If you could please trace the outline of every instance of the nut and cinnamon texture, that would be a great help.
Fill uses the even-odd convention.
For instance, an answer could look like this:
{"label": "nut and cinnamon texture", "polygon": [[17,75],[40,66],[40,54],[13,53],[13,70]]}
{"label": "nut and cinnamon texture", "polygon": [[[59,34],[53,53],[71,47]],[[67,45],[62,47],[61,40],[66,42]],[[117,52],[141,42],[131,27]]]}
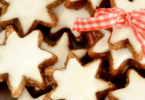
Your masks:
{"label": "nut and cinnamon texture", "polygon": [[69,9],[73,9],[77,10],[83,7],[84,5],[85,7],[85,5],[87,1],[88,0],[65,0],[66,2],[64,5],[65,7]]}
{"label": "nut and cinnamon texture", "polygon": [[16,28],[21,35],[21,36],[25,36],[31,32],[36,28],[38,24],[41,24],[47,27],[55,27],[57,24],[57,16],[52,13],[51,8],[56,6],[60,4],[60,3],[64,1],[65,0],[19,0],[21,1],[13,0],[0,0],[0,3],[2,3],[2,14],[1,16],[0,23],[3,29],[4,29],[8,26],[6,25],[15,25]]}
{"label": "nut and cinnamon texture", "polygon": [[[114,28],[113,26],[113,30],[109,40],[110,49],[117,50],[122,49],[120,48],[125,48],[127,47],[132,54],[133,58],[137,61],[141,61],[143,58],[143,52],[142,47],[138,40],[136,38],[132,29],[130,28],[132,27],[124,27],[126,26],[122,27],[121,29]],[[110,0],[112,8],[113,7],[118,7],[126,11],[126,12],[130,12],[136,9],[143,9],[145,8],[144,3],[145,5],[145,1],[143,0]]]}
{"label": "nut and cinnamon texture", "polygon": [[74,53],[70,52],[68,55],[67,61],[66,64],[66,68],[61,70],[57,70],[49,68],[46,68],[45,70],[45,74],[49,81],[52,85],[53,86],[53,90],[45,96],[44,100],[64,99],[67,100],[84,100],[84,98],[88,100],[100,100],[101,97],[105,95],[111,90],[115,88],[115,86],[111,83],[99,78],[99,75],[101,71],[102,67],[101,68],[102,61],[101,59],[97,59],[83,66],[79,60],[75,55]]}
{"label": "nut and cinnamon texture", "polygon": [[22,38],[19,35],[12,26],[7,26],[6,31],[6,38],[4,44],[0,45],[0,59],[1,57],[0,66],[0,82],[7,81],[12,97],[19,97],[25,87],[25,85],[37,87],[43,89],[45,88],[45,81],[41,72],[41,69],[47,67],[48,65],[52,65],[57,61],[57,57],[53,54],[45,50],[40,49],[41,44],[43,40],[43,36],[41,32],[42,31],[36,30],[32,32],[28,35]]}
{"label": "nut and cinnamon texture", "polygon": [[136,71],[134,69],[130,69],[127,74],[126,84],[125,88],[123,88],[111,91],[110,93],[109,91],[109,100],[144,100],[145,98],[144,94],[145,90],[145,84],[144,86],[145,82],[145,78]]}

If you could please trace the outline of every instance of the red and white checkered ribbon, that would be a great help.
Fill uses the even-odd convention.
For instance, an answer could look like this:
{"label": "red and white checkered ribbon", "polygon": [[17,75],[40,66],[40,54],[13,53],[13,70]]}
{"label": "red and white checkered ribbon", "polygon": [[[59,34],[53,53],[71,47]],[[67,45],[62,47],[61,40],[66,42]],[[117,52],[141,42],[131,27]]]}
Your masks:
{"label": "red and white checkered ribbon", "polygon": [[95,44],[96,40],[96,34],[94,32],[90,31],[91,32],[87,32],[85,35],[87,39],[89,46],[90,47]]}
{"label": "red and white checkered ribbon", "polygon": [[141,44],[143,48],[144,52],[144,56],[145,54],[145,23],[145,9],[140,9],[134,10],[131,12],[125,12],[124,10],[117,7],[113,7],[115,8],[105,9],[106,8],[101,9],[98,9],[95,13],[94,17],[90,18],[77,18],[75,22],[74,21],[73,31],[89,31],[96,30],[105,29],[113,27],[118,28],[122,28],[123,26],[130,27],[132,28],[137,39]]}

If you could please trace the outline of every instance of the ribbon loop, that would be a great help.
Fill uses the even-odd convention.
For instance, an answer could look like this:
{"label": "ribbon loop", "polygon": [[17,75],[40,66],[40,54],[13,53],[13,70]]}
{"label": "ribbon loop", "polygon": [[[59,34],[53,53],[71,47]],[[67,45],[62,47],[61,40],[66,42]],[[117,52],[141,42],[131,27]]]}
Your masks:
{"label": "ribbon loop", "polygon": [[131,12],[125,12],[124,10],[117,7],[113,7],[115,8],[105,9],[98,9],[95,13],[93,18],[77,18],[75,22],[74,21],[73,31],[90,31],[104,29],[115,27],[116,28],[122,28],[123,26],[130,27],[132,28],[137,39],[141,44],[143,48],[144,54],[145,56],[145,42],[144,44],[145,38],[145,9],[140,9],[134,10]]}

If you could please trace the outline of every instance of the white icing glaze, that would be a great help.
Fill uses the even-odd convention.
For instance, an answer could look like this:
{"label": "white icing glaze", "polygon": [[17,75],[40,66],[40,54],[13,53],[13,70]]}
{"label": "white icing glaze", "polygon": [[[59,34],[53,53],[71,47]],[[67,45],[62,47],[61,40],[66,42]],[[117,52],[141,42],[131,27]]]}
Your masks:
{"label": "white icing glaze", "polygon": [[101,53],[109,51],[108,38],[109,40],[110,32],[107,30],[98,30],[105,35],[104,36],[104,37],[97,42],[93,48],[93,50],[92,51],[96,53]]}
{"label": "white icing glaze", "polygon": [[45,96],[45,94],[40,96],[41,97],[36,98],[33,98],[29,93],[27,89],[25,89],[18,99],[19,100],[43,100],[43,99]]}
{"label": "white icing glaze", "polygon": [[89,0],[91,3],[93,8],[96,9],[97,6],[101,6],[100,5],[102,1],[103,0]]}
{"label": "white icing glaze", "polygon": [[124,27],[120,29],[113,28],[113,30],[110,40],[111,43],[116,43],[122,40],[124,40],[128,39],[134,48],[137,53],[139,53],[141,50],[141,45],[136,38],[132,29],[129,27],[125,28],[127,27]]}
{"label": "white icing glaze", "polygon": [[[87,50],[86,49],[77,49],[77,50],[71,50],[79,59],[82,59],[87,54]],[[51,66],[52,68],[56,67],[57,69],[61,69],[61,67],[60,68],[61,64],[59,62],[57,62],[58,64],[57,65],[60,65],[60,66],[56,66],[55,64],[54,66]],[[66,60],[67,56],[64,57],[64,54],[62,53],[62,55],[59,57],[61,59],[65,58]],[[46,86],[51,85],[46,78],[45,78],[46,81]],[[45,42],[43,42],[44,44],[43,44],[43,47],[44,45],[46,46],[44,48],[47,48],[48,45]],[[40,88],[37,88],[35,87],[36,90],[40,90]],[[67,61],[65,60],[65,62],[64,61],[62,66],[64,66],[64,63]],[[65,52],[65,53],[68,53],[68,52]],[[62,67],[63,69],[64,67]],[[55,55],[55,52],[54,52]],[[65,41],[66,42],[66,41]],[[48,50],[49,50],[49,49]],[[59,49],[60,50],[60,49]],[[62,51],[63,52],[63,51]],[[57,53],[56,53],[57,54]],[[62,55],[63,55],[63,56]],[[59,59],[58,60],[59,60]]]}
{"label": "white icing glaze", "polygon": [[89,13],[86,11],[84,7],[78,10],[68,9],[64,7],[64,3],[63,3],[59,5],[58,6],[52,9],[55,14],[57,15],[58,19],[58,23],[56,27],[51,28],[50,32],[53,34],[60,30],[60,29],[65,28],[70,28],[74,36],[77,37],[81,35],[80,32],[74,31],[72,31],[73,26],[74,22],[76,19],[76,17],[85,18],[86,18],[90,17]]}
{"label": "white icing glaze", "polygon": [[42,48],[51,52],[57,55],[58,59],[57,63],[55,63],[55,65],[49,67],[54,68],[58,68],[56,69],[64,68],[65,65],[64,64],[67,58],[67,55],[70,50],[69,47],[69,39],[67,35],[67,33],[64,33],[60,40],[58,41],[56,45],[52,47],[52,46],[46,44],[48,43],[43,42],[41,46],[41,48]]}
{"label": "white icing glaze", "polygon": [[60,70],[54,72],[53,76],[58,85],[58,86],[52,94],[51,97],[53,99],[57,99],[74,100],[96,100],[95,92],[102,91],[108,88],[109,88],[109,84],[101,80],[95,78],[96,73],[99,67],[101,61],[99,60],[96,61],[91,63],[91,64],[85,67],[81,66],[79,62],[75,59],[77,58],[70,58],[68,62],[66,68],[66,69],[60,71]]}
{"label": "white icing glaze", "polygon": [[130,12],[134,10],[135,9],[145,8],[144,3],[145,5],[145,0],[133,0],[133,2],[131,2],[128,0],[114,0],[117,7],[124,9],[126,12]]}
{"label": "white icing glaze", "polygon": [[18,18],[22,26],[24,33],[26,34],[34,21],[37,20],[43,21],[48,23],[52,23],[52,20],[49,14],[48,14],[46,6],[54,2],[56,0],[5,0],[6,2],[10,4],[8,8],[6,13],[2,16],[0,20],[2,21],[6,21],[16,18]]}
{"label": "white icing glaze", "polygon": [[[118,50],[117,51],[111,50],[109,48],[108,41],[110,32],[109,34],[109,31],[105,30],[101,30],[101,31],[105,36],[97,42],[93,48],[93,52],[100,53],[102,53],[110,50],[111,54],[112,54],[113,62],[113,67],[114,69],[118,69],[118,68],[122,63],[124,61],[128,59],[133,59],[132,55],[127,48]],[[141,61],[138,63],[145,64],[145,58],[143,58],[142,61]],[[116,38],[120,38],[118,35],[117,37],[114,31],[114,37]],[[126,33],[128,33],[127,31]],[[137,43],[136,45],[138,45]]]}
{"label": "white icing glaze", "polygon": [[87,54],[87,50],[85,49],[79,49],[75,50],[70,50],[74,53],[75,53],[76,56],[80,59],[81,59]]}
{"label": "white icing glaze", "polygon": [[0,34],[0,43],[1,45],[4,41],[5,37],[5,30],[3,30]]}
{"label": "white icing glaze", "polygon": [[[121,49],[116,51],[114,50],[110,50],[113,60],[113,67],[114,69],[118,69],[119,67],[123,62],[124,61],[128,59],[133,59],[133,56],[132,55],[126,47],[125,49]],[[138,63],[142,64],[145,64],[145,58],[143,58],[143,60]],[[125,68],[124,70],[126,70]],[[126,65],[126,67],[127,67],[127,66]],[[124,71],[123,70],[123,72],[124,72]]]}
{"label": "white icing glaze", "polygon": [[37,30],[32,32],[31,33],[31,34],[23,38],[20,38],[17,34],[16,32],[12,32],[9,36],[6,42],[6,45],[4,45],[0,46],[0,70],[0,74],[8,73],[10,82],[11,85],[14,90],[18,87],[21,81],[23,76],[25,76],[33,79],[41,83],[42,82],[42,78],[39,71],[38,66],[38,65],[44,61],[44,60],[49,59],[52,57],[52,54],[46,51],[42,50],[38,47],[38,41],[39,31]]}
{"label": "white icing glaze", "polygon": [[132,55],[126,47],[125,49],[121,49],[116,51],[112,50],[111,51],[113,62],[113,67],[114,69],[118,69],[119,67],[122,63],[124,61],[128,59],[133,59]]}
{"label": "white icing glaze", "polygon": [[[42,48],[51,52],[55,54],[56,56],[57,54],[58,59],[57,63],[56,63],[52,66],[50,66],[48,67],[60,69],[65,67],[65,65],[64,65],[66,61],[67,57],[68,54],[70,50],[69,47],[69,39],[67,33],[63,33],[62,37],[61,38],[57,43],[56,45],[52,47],[52,46],[46,44],[48,43],[43,42],[41,46],[41,48]],[[79,49],[77,50],[73,50],[73,51],[76,55],[77,56],[81,59],[87,52],[88,51],[83,49]]]}
{"label": "white icing glaze", "polygon": [[129,74],[129,85],[127,87],[120,89],[116,90],[113,92],[112,93],[113,96],[117,98],[119,99],[117,100],[144,100],[145,98],[144,91],[145,93],[145,84],[144,86],[145,82],[145,79],[139,75],[136,71],[132,70],[131,70]]}

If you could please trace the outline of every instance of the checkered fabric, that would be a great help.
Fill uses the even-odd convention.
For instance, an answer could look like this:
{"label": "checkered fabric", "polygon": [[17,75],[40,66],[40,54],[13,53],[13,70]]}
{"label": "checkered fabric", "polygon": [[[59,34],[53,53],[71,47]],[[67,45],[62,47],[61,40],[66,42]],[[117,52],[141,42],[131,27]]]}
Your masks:
{"label": "checkered fabric", "polygon": [[76,18],[76,21],[74,22],[73,31],[88,31],[104,29],[113,27],[118,28],[122,28],[123,26],[130,27],[132,28],[137,39],[141,44],[143,48],[144,52],[144,56],[145,54],[145,23],[145,9],[138,9],[134,10],[131,12],[125,12],[123,9],[116,7],[112,8],[106,9],[105,8],[101,9],[98,9],[95,13],[94,17],[90,18]]}
{"label": "checkered fabric", "polygon": [[90,31],[91,32],[87,32],[85,35],[87,39],[89,46],[90,47],[95,44],[96,40],[96,36],[94,32]]}

